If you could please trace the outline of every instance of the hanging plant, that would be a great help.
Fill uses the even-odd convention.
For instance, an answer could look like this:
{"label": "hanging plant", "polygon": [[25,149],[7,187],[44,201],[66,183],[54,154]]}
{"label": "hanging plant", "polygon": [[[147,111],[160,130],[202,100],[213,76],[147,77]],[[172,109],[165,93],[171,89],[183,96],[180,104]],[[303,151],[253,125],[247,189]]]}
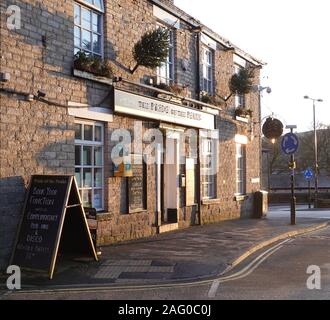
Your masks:
{"label": "hanging plant", "polygon": [[184,87],[177,84],[169,84],[161,83],[159,84],[154,85],[155,88],[170,92],[176,95],[180,95],[184,91]]}
{"label": "hanging plant", "polygon": [[241,95],[250,93],[252,91],[253,85],[253,80],[255,75],[254,73],[254,69],[250,67],[246,67],[248,68],[244,68],[240,69],[238,73],[233,75],[231,79],[229,84],[230,90],[233,94],[241,94]]}
{"label": "hanging plant", "polygon": [[108,61],[103,60],[99,57],[94,56],[90,55],[83,51],[80,51],[75,54],[74,59],[74,68],[78,70],[88,72],[98,76],[112,78],[113,74],[112,68],[111,67]]}
{"label": "hanging plant", "polygon": [[236,109],[235,110],[235,116],[238,117],[244,117],[242,118],[252,117],[253,113],[254,112],[250,109],[248,109],[241,107]]}
{"label": "hanging plant", "polygon": [[284,127],[283,123],[279,120],[269,116],[263,125],[262,130],[263,133],[266,138],[270,140],[277,139],[282,136],[284,128]]}
{"label": "hanging plant", "polygon": [[214,96],[207,94],[203,94],[201,97],[201,102],[212,105],[221,105],[221,102]]}
{"label": "hanging plant", "polygon": [[135,67],[131,71],[132,75],[136,71],[139,66],[142,66],[153,69],[160,66],[164,62],[166,62],[168,56],[169,48],[169,30],[161,28],[157,28],[157,29],[146,33],[135,45],[133,51],[133,56],[136,62]]}

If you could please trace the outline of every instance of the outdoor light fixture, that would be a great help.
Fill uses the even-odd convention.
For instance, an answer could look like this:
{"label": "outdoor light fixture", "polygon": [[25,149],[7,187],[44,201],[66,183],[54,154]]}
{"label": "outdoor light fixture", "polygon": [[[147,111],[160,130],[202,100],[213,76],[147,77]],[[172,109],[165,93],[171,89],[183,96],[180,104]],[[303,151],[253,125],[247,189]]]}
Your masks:
{"label": "outdoor light fixture", "polygon": [[46,97],[46,93],[39,90],[38,89],[37,96],[39,98],[45,98]]}
{"label": "outdoor light fixture", "polygon": [[0,75],[0,81],[2,82],[6,82],[10,81],[10,73],[6,72],[1,72]]}
{"label": "outdoor light fixture", "polygon": [[34,95],[32,94],[28,94],[26,97],[26,101],[31,102],[34,100]]}
{"label": "outdoor light fixture", "polygon": [[314,207],[317,208],[318,194],[318,169],[319,171],[318,162],[318,143],[316,125],[316,106],[315,102],[323,102],[323,99],[314,99],[306,95],[305,97],[304,95],[304,99],[313,101],[313,117],[314,137],[314,150],[315,156],[314,154],[315,160],[314,166],[315,174],[315,192]]}
{"label": "outdoor light fixture", "polygon": [[272,93],[272,89],[269,86],[265,87],[258,85],[257,86],[253,86],[253,90],[256,92],[262,93],[261,92],[265,90],[266,90],[267,93],[270,94]]}

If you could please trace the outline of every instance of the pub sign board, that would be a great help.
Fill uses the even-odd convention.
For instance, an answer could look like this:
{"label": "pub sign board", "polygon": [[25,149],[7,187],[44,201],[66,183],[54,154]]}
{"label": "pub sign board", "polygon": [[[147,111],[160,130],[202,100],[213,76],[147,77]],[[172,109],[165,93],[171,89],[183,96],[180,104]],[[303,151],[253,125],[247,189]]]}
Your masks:
{"label": "pub sign board", "polygon": [[[41,271],[48,271],[51,280],[53,277],[56,261],[61,246],[64,252],[67,247],[75,245],[75,249],[84,246],[85,248],[84,252],[88,252],[97,260],[96,251],[91,236],[79,193],[77,184],[74,176],[33,175],[31,178],[26,197],[22,216],[11,261],[11,265],[17,265],[22,268]],[[69,239],[69,233],[73,233],[74,238]]]}
{"label": "pub sign board", "polygon": [[115,89],[115,112],[118,113],[130,115],[136,117],[146,118],[170,123],[174,124],[203,129],[211,130],[215,130],[215,116],[204,111],[191,108],[143,96],[120,90]]}

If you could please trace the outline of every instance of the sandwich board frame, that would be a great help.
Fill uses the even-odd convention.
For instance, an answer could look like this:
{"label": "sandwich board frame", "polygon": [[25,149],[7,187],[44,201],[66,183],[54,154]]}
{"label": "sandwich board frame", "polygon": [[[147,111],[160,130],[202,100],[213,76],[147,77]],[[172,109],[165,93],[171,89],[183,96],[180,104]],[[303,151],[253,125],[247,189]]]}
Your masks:
{"label": "sandwich board frame", "polygon": [[[84,249],[84,253],[89,252],[97,262],[98,258],[91,235],[75,176],[71,175],[33,175],[30,180],[24,205],[23,212],[19,226],[11,259],[11,265],[17,265],[24,269],[44,272],[47,268],[50,279],[53,279],[56,264],[61,244],[64,248],[73,241],[75,248]],[[81,246],[84,241],[86,246]]]}

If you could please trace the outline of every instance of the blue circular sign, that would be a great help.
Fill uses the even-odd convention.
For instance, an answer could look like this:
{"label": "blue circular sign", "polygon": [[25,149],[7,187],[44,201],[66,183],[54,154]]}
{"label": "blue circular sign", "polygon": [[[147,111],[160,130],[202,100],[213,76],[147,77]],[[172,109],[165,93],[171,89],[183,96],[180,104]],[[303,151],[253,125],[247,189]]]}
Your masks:
{"label": "blue circular sign", "polygon": [[304,173],[304,176],[306,180],[309,180],[313,178],[314,174],[312,170],[311,169],[307,169]]}
{"label": "blue circular sign", "polygon": [[288,155],[292,155],[292,154],[296,153],[299,147],[299,141],[298,137],[294,134],[293,133],[289,133],[285,135],[282,140],[282,144],[281,144],[283,152]]}

